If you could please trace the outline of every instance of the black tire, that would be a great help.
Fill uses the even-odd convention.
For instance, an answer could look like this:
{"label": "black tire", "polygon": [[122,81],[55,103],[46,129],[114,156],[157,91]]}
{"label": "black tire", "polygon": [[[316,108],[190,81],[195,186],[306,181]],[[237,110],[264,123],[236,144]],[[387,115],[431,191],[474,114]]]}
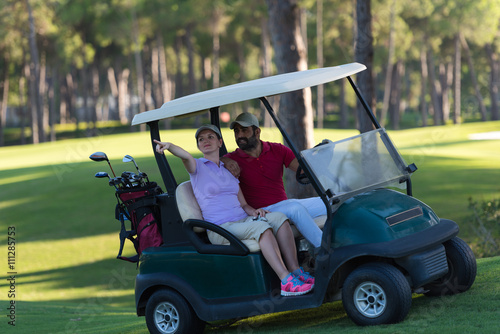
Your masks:
{"label": "black tire", "polygon": [[477,266],[475,257],[469,246],[461,239],[455,236],[454,238],[444,243],[444,247],[445,247],[449,271],[446,275],[424,286],[424,289],[429,291],[423,293],[427,296],[436,296],[453,295],[467,291],[472,285],[474,283],[477,271]]}
{"label": "black tire", "polygon": [[345,311],[351,320],[358,325],[363,326],[398,323],[404,319],[408,313],[412,302],[412,293],[408,282],[403,274],[397,268],[385,263],[373,263],[363,265],[353,271],[347,278],[344,283],[342,290],[342,299]]}
{"label": "black tire", "polygon": [[191,334],[202,333],[205,326],[205,322],[201,321],[187,301],[181,295],[174,291],[170,290],[158,290],[152,294],[147,303],[145,316],[148,329],[151,334]]}

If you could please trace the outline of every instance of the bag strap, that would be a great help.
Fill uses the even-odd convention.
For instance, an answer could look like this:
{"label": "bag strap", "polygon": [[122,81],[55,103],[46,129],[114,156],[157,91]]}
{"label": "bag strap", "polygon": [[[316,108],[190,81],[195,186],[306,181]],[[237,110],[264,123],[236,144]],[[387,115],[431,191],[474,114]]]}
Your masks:
{"label": "bag strap", "polygon": [[136,239],[132,236],[136,235],[136,231],[134,230],[127,231],[125,227],[125,221],[124,216],[128,216],[119,204],[117,204],[116,211],[119,215],[119,218],[121,225],[119,236],[120,244],[119,251],[117,257],[119,259],[135,263],[138,262],[139,257],[138,253],[134,256],[130,257],[126,257],[122,256],[123,249],[124,247],[125,239],[131,240],[137,253],[137,245]]}
{"label": "bag strap", "polygon": [[153,206],[157,204],[157,200],[155,196],[151,196],[153,197],[147,197],[139,199],[134,202],[129,204],[125,204],[127,207],[129,211],[133,211],[137,209],[138,208],[146,206]]}

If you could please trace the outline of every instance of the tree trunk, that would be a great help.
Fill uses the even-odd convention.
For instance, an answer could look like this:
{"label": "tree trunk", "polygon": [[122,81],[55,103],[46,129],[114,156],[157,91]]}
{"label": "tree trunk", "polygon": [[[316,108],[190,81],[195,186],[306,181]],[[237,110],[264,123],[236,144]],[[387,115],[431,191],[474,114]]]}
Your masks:
{"label": "tree trunk", "polygon": [[183,45],[182,44],[182,37],[177,35],[175,43],[176,47],[174,49],[176,61],[176,74],[175,81],[176,91],[175,95],[179,97],[185,96],[184,95],[183,75],[182,72],[182,58],[181,53]]}
{"label": "tree trunk", "polygon": [[441,106],[439,102],[439,97],[441,94],[441,89],[440,82],[436,78],[434,62],[432,51],[429,47],[427,51],[428,69],[431,95],[431,99],[434,112],[433,115],[434,125],[441,125],[442,113]]}
{"label": "tree trunk", "polygon": [[[357,84],[367,103],[375,115],[375,99],[373,73],[373,57],[374,53],[373,46],[371,6],[370,5],[370,0],[357,0],[356,5],[357,31],[355,46],[355,61],[365,65],[368,69],[357,74]],[[363,106],[358,102],[357,106],[358,122],[357,127],[362,134],[375,128],[366,113]]]}
{"label": "tree trunk", "polygon": [[[166,58],[165,53],[165,49],[162,35],[159,33],[157,36],[158,49],[159,57],[159,70],[160,74],[161,86],[162,98],[160,102],[157,106],[158,109],[164,103],[171,100],[173,94],[171,81],[169,79],[167,71]],[[164,129],[171,129],[171,119],[165,119],[164,122]]]}
{"label": "tree trunk", "polygon": [[[26,110],[27,110],[24,98],[26,93],[25,89],[26,81],[26,73],[27,71],[25,70],[25,73],[21,74],[19,80],[19,92],[20,114],[21,120],[20,129],[21,133],[20,144],[22,145],[26,144],[25,126],[25,122],[27,114]],[[25,69],[28,67],[28,65],[26,64],[24,65]]]}
{"label": "tree trunk", "polygon": [[159,108],[163,101],[162,93],[161,88],[161,83],[159,65],[160,59],[159,61],[159,56],[160,50],[158,40],[158,35],[156,43],[152,43],[151,54],[151,69],[152,89],[152,93],[154,105],[154,108]]}
{"label": "tree trunk", "polygon": [[42,142],[44,138],[43,121],[43,108],[42,97],[40,93],[40,73],[39,56],[36,41],[36,36],[35,25],[31,6],[29,0],[25,0],[27,5],[29,24],[29,40],[31,60],[30,65],[30,95],[32,110],[32,125],[33,143],[36,144]]}
{"label": "tree trunk", "polygon": [[427,91],[428,72],[427,57],[426,52],[423,47],[420,51],[421,76],[421,82],[420,105],[420,111],[422,119],[422,126],[425,127],[428,125],[428,112],[426,99]]}
{"label": "tree trunk", "polygon": [[71,121],[74,121],[76,125],[76,129],[78,129],[79,121],[79,117],[76,108],[76,85],[73,79],[73,74],[71,71],[66,74],[67,94],[67,104],[70,117]]}
{"label": "tree trunk", "polygon": [[194,48],[192,40],[192,31],[193,27],[190,23],[186,28],[186,34],[184,35],[185,39],[185,44],[187,49],[188,57],[188,76],[189,80],[188,87],[188,94],[192,94],[197,91],[195,74],[194,59]]}
{"label": "tree trunk", "polygon": [[88,77],[89,77],[88,63],[85,63],[82,69],[80,70],[82,79],[81,90],[80,94],[82,98],[83,102],[83,118],[86,123],[86,128],[85,132],[87,137],[91,137],[91,112],[89,106],[89,86],[90,86]]}
{"label": "tree trunk", "polygon": [[392,82],[391,81],[393,77],[392,72],[395,66],[394,59],[395,48],[394,44],[395,32],[394,24],[395,14],[395,0],[393,0],[391,4],[390,15],[390,28],[388,46],[388,54],[387,67],[385,81],[383,103],[382,108],[380,116],[380,120],[381,126],[385,125],[387,113],[389,106],[389,101],[390,99]]}
{"label": "tree trunk", "polygon": [[499,97],[499,87],[500,83],[499,62],[498,55],[493,51],[493,47],[491,44],[487,44],[486,49],[490,63],[491,71],[491,75],[489,84],[491,89],[489,89],[491,98],[491,120],[499,120],[500,118],[498,101]]}
{"label": "tree trunk", "polygon": [[[239,81],[242,82],[246,81],[246,62],[244,44],[242,43],[238,43],[237,46],[237,52],[239,72]],[[249,111],[250,102],[247,100],[242,102],[242,111],[246,113]]]}
{"label": "tree trunk", "polygon": [[349,128],[349,121],[348,108],[345,95],[346,91],[345,87],[346,85],[346,79],[341,79],[339,83],[340,86],[340,90],[339,95],[340,93],[339,101],[340,99],[339,105],[340,111],[339,109],[340,117],[340,128],[345,129]]}
{"label": "tree trunk", "polygon": [[460,38],[458,34],[455,37],[455,46],[454,69],[454,110],[453,119],[455,125],[461,123],[461,55]]}
{"label": "tree trunk", "polygon": [[[323,0],[317,0],[317,60],[317,64],[318,68],[324,67],[323,41]],[[317,128],[324,128],[324,112],[324,85],[317,85]]]}
{"label": "tree trunk", "polygon": [[60,82],[59,81],[60,93],[59,122],[60,124],[64,124],[68,123],[68,119],[69,119],[68,115],[67,98],[68,92],[67,94],[68,89],[65,81],[64,78],[59,78]]}
{"label": "tree trunk", "polygon": [[[302,38],[300,26],[300,9],[296,0],[266,0],[270,17],[272,21],[270,27],[270,31],[275,53],[276,62],[278,73],[287,73],[307,69],[307,62],[305,46]],[[294,144],[299,151],[312,147],[314,143],[313,130],[313,117],[311,95],[311,89],[302,90],[281,95],[280,104],[280,108],[287,117],[282,117],[284,127],[290,136],[294,140]],[[287,169],[285,173],[285,179],[288,195],[293,198],[313,195],[311,186],[307,190],[296,182],[294,173]]]}
{"label": "tree trunk", "polygon": [[120,73],[119,71],[118,80],[118,106],[120,122],[123,124],[128,124],[127,110],[128,106],[127,100],[128,96],[128,79],[130,74],[130,70],[128,68],[124,68]]}
{"label": "tree trunk", "polygon": [[[150,110],[155,109],[154,105],[152,87],[152,75],[151,71],[152,65],[151,66],[152,57],[153,43],[150,39],[145,44],[143,48],[143,57],[141,57],[142,61],[143,73],[144,97],[144,106],[145,110]],[[141,130],[144,128],[145,131],[145,124],[143,127],[141,124]]]}
{"label": "tree trunk", "polygon": [[139,102],[139,108],[138,112],[141,113],[146,111],[145,93],[144,84],[144,73],[140,48],[139,41],[139,31],[136,14],[135,7],[133,6],[131,7],[132,15],[132,31],[134,50],[134,58],[136,70],[137,82],[137,91]]}
{"label": "tree trunk", "polygon": [[30,126],[31,127],[32,141],[33,144],[39,144],[39,131],[37,119],[38,119],[37,106],[37,100],[35,91],[37,90],[37,81],[34,77],[35,75],[33,74],[34,70],[33,62],[30,62],[29,66],[25,66],[25,75],[28,81],[28,102],[27,102],[29,110]]}
{"label": "tree trunk", "polygon": [[[261,19],[261,27],[262,31],[261,36],[261,61],[262,77],[266,77],[272,75],[272,50],[270,38],[269,25],[269,20],[265,17]],[[263,107],[262,111],[264,122],[264,127],[272,127],[272,121],[270,116]],[[274,109],[275,108],[274,97],[270,97],[269,100]]]}
{"label": "tree trunk", "polygon": [[476,75],[472,58],[471,53],[466,40],[462,33],[459,33],[459,37],[463,48],[465,51],[466,57],[468,61],[470,76],[471,74],[471,81],[473,85],[475,92],[476,97],[482,121],[487,121],[487,113],[477,80],[477,76]]}
{"label": "tree trunk", "polygon": [[213,73],[213,88],[218,88],[220,85],[220,66],[219,62],[220,52],[220,23],[222,15],[222,9],[218,7],[214,9],[212,16],[212,26],[213,54],[212,75]]}
{"label": "tree trunk", "polygon": [[46,54],[44,50],[41,55],[40,68],[40,79],[39,88],[41,97],[42,109],[42,114],[38,121],[42,120],[41,121],[41,125],[39,125],[40,133],[44,138],[40,140],[46,143],[47,139],[47,131],[49,127],[49,108],[47,102],[47,79]]}
{"label": "tree trunk", "polygon": [[56,133],[55,129],[56,119],[56,101],[57,97],[56,94],[58,82],[57,66],[52,67],[51,81],[48,92],[49,113],[49,117],[50,141],[52,142],[56,141]]}
{"label": "tree trunk", "polygon": [[404,69],[402,60],[398,60],[394,65],[394,68],[392,72],[392,76],[391,83],[392,83],[390,91],[391,91],[390,104],[389,108],[390,114],[390,122],[394,130],[398,130],[400,128],[399,123],[400,123],[401,107],[401,77]]}
{"label": "tree trunk", "polygon": [[91,105],[90,109],[92,126],[91,131],[92,136],[97,136],[97,131],[98,109],[99,89],[100,85],[99,76],[99,70],[95,61],[91,67],[91,79],[92,77],[90,90],[91,96]]}
{"label": "tree trunk", "polygon": [[453,82],[453,63],[448,63],[446,64],[441,64],[440,67],[442,94],[441,102],[442,108],[442,121],[444,125],[448,122],[450,114],[450,103],[449,98],[450,92],[450,88]]}
{"label": "tree trunk", "polygon": [[[117,115],[117,119],[121,120],[120,106],[119,99],[119,90],[116,77],[114,68],[110,66],[107,70],[107,77],[111,93],[111,94],[113,98],[115,109],[115,115]],[[114,120],[116,118],[112,116]]]}
{"label": "tree trunk", "polygon": [[4,130],[6,127],[6,118],[8,102],[9,86],[9,63],[7,58],[5,56],[4,61],[4,78],[2,84],[3,91],[2,96],[2,101],[0,101],[0,146],[5,146],[5,140],[4,136],[5,136]]}
{"label": "tree trunk", "polygon": [[171,88],[170,81],[168,77],[166,61],[165,51],[162,34],[158,34],[157,41],[158,39],[159,65],[160,77],[161,81],[162,93],[162,100],[158,107],[164,103],[171,100],[172,98]]}

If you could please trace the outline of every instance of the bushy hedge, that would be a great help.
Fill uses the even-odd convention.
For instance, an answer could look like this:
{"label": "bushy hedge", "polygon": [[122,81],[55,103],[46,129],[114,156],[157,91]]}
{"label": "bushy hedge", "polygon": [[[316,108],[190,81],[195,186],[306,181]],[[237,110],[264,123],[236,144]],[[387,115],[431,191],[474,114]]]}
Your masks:
{"label": "bushy hedge", "polygon": [[473,211],[472,216],[473,230],[476,234],[478,240],[472,244],[472,248],[475,254],[478,258],[485,257],[491,257],[500,255],[500,199],[496,199],[489,201],[478,202],[469,197],[469,209]]}

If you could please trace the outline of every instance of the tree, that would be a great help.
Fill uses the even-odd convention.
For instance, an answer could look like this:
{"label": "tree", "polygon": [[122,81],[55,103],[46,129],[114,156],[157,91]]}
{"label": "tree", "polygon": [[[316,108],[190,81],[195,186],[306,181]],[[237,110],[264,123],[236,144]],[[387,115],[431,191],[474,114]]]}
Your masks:
{"label": "tree", "polygon": [[32,125],[33,143],[38,144],[36,143],[44,142],[43,113],[43,103],[40,88],[40,68],[38,47],[36,41],[36,31],[32,8],[30,4],[29,0],[25,0],[26,8],[29,19],[29,45],[31,58],[30,67],[30,75],[29,79],[30,85],[30,92],[32,111],[31,113],[32,117]]}
{"label": "tree", "polygon": [[[395,47],[394,43],[395,37],[395,29],[394,25],[395,17],[395,9],[396,1],[392,0],[390,11],[390,28],[388,46],[388,57],[385,82],[383,102],[382,109],[380,115],[380,121],[382,126],[384,126],[385,122],[386,115],[389,107],[389,102],[391,94],[392,78],[393,80],[392,73],[394,66],[394,57]],[[392,125],[395,127],[398,125],[394,124]]]}
{"label": "tree", "polygon": [[[317,64],[319,68],[324,67],[323,35],[323,0],[317,0],[317,24],[316,28],[317,40]],[[317,124],[318,128],[323,128],[324,110],[324,86],[320,84],[317,88]]]}
{"label": "tree", "polygon": [[[279,74],[303,70],[307,70],[307,63],[305,46],[302,36],[300,26],[300,9],[296,0],[266,0],[270,19],[270,31],[272,42],[274,48],[277,68]],[[314,142],[313,133],[313,119],[311,95],[310,89],[305,89],[300,91],[283,94],[280,100],[280,114],[284,126],[289,135],[294,139],[294,143],[299,151],[313,146]],[[310,195],[295,182],[294,174],[287,169],[285,176],[288,196],[297,198]]]}
{"label": "tree", "polygon": [[500,74],[500,69],[499,58],[497,53],[493,51],[494,47],[493,43],[485,45],[488,56],[490,63],[491,71],[491,75],[489,83],[491,88],[489,88],[491,99],[491,120],[500,120],[500,115],[498,103],[499,99]]}
{"label": "tree", "polygon": [[[372,69],[373,71],[373,61],[374,51],[373,47],[372,24],[371,7],[370,0],[357,0],[356,5],[357,28],[357,32],[355,48],[355,60],[360,63],[365,64],[368,69],[357,74],[357,80],[359,88],[365,99],[368,105],[375,114],[375,96]],[[363,133],[373,129],[373,125],[366,114],[362,105],[358,104],[358,109],[357,113],[358,119],[358,123],[357,127],[359,131]]]}

